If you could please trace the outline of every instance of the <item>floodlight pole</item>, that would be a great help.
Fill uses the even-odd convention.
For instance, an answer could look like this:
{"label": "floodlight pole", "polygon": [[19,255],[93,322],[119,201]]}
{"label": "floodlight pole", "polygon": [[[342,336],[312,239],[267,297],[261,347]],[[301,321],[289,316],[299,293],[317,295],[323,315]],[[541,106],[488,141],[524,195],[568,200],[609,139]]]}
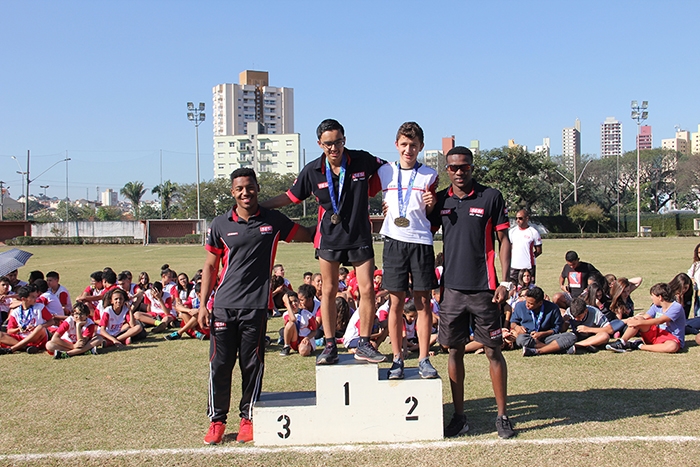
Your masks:
{"label": "floodlight pole", "polygon": [[636,185],[637,216],[636,220],[637,224],[637,237],[641,236],[640,193],[640,149],[639,145],[640,129],[641,123],[648,118],[648,101],[642,101],[642,106],[638,105],[638,101],[634,100],[631,103],[631,118],[636,121],[638,126],[636,146],[637,152],[637,168]]}
{"label": "floodlight pole", "polygon": [[205,119],[205,103],[201,102],[199,103],[198,107],[195,107],[193,102],[188,102],[187,107],[188,111],[187,116],[189,120],[193,122],[195,126],[196,142],[196,171],[197,181],[196,185],[197,199],[197,220],[201,219],[200,202],[200,161],[199,154],[198,131],[198,127]]}

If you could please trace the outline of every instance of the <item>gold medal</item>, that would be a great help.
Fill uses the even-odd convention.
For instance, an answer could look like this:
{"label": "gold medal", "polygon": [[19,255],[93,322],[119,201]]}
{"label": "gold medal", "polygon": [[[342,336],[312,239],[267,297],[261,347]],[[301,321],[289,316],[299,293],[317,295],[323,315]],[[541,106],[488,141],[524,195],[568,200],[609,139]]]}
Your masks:
{"label": "gold medal", "polygon": [[410,221],[405,217],[399,217],[394,219],[394,224],[399,227],[404,228],[409,226],[410,225]]}
{"label": "gold medal", "polygon": [[339,214],[335,213],[331,215],[331,223],[335,225],[339,224],[341,222],[341,218]]}

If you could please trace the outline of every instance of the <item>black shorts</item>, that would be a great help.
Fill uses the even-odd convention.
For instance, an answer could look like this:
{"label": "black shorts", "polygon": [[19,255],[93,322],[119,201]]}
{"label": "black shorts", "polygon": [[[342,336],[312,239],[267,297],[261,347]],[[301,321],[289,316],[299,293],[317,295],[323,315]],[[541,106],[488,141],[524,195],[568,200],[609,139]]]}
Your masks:
{"label": "black shorts", "polygon": [[355,263],[361,263],[374,258],[374,252],[373,247],[370,243],[370,245],[352,249],[335,250],[327,249],[316,249],[315,255],[316,259],[320,258],[330,262],[340,263],[345,266],[351,266]]}
{"label": "black shorts", "polygon": [[437,287],[437,280],[435,272],[433,246],[429,245],[405,242],[386,237],[384,242],[383,259],[383,288],[392,292],[408,292],[409,278],[410,273],[413,290],[422,291],[429,291]]}
{"label": "black shorts", "polygon": [[502,343],[501,314],[496,303],[492,302],[494,291],[464,291],[445,288],[442,297],[438,340],[441,345],[453,348],[458,348],[469,342],[470,330],[470,324],[473,325],[474,340],[487,347],[500,348]]}

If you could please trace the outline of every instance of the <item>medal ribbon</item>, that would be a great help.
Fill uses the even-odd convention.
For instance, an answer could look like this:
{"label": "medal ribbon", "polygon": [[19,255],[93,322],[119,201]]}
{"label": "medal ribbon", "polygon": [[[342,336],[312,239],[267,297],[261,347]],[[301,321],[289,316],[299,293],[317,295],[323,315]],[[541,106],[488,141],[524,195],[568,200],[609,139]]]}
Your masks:
{"label": "medal ribbon", "polygon": [[543,319],[544,314],[543,311],[544,305],[542,305],[538,314],[538,316],[536,320],[535,317],[533,310],[529,310],[535,325],[535,332],[539,332],[540,327]]}
{"label": "medal ribbon", "polygon": [[335,189],[332,180],[332,173],[330,165],[327,158],[325,159],[326,173],[326,178],[328,185],[328,189],[334,214],[339,214],[339,204],[341,198],[347,164],[346,158],[343,155],[338,180],[338,193],[336,198]]}
{"label": "medal ribbon", "polygon": [[399,211],[399,216],[405,219],[408,205],[410,197],[414,183],[417,173],[417,171],[421,164],[417,162],[414,164],[408,184],[406,188],[406,195],[404,196],[403,194],[401,178],[402,178],[401,171],[402,171],[399,162],[397,162],[398,173],[397,186],[398,195]]}
{"label": "medal ribbon", "polygon": [[26,316],[24,315],[23,311],[24,311],[23,307],[20,306],[19,320],[20,328],[24,329],[28,327],[32,320],[32,313],[33,307],[28,308]]}

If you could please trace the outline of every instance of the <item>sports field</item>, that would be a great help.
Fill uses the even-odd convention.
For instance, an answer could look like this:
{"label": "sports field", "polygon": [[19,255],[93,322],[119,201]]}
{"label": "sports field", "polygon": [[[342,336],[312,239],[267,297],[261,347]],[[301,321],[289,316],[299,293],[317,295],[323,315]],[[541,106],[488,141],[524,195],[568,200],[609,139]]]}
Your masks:
{"label": "sports field", "polygon": [[[552,355],[525,359],[518,351],[505,353],[509,368],[509,414],[521,434],[508,442],[497,438],[494,425],[495,410],[485,356],[467,355],[466,411],[471,429],[467,436],[436,443],[283,449],[263,449],[234,443],[239,388],[234,370],[233,409],[224,445],[203,447],[202,438],[208,427],[206,400],[208,343],[188,339],[167,343],[160,334],[122,350],[54,362],[48,355],[14,354],[0,357],[0,465],[97,465],[192,465],[442,465],[660,465],[699,465],[700,378],[697,367],[700,351],[689,336],[686,352],[674,355],[654,355],[640,351],[624,354]],[[604,273],[645,278],[642,287],[632,295],[638,310],[648,307],[648,286],[688,270],[697,238],[654,239],[544,240],[544,254],[538,259],[537,282],[550,294],[556,292],[565,251],[573,249]],[[108,265],[116,270],[148,271],[154,281],[163,263],[192,275],[203,263],[204,249],[190,246],[128,246],[79,246],[25,247],[35,254],[19,276],[25,279],[31,269],[57,270],[74,298],[89,282],[89,274]],[[314,361],[294,355],[280,358],[279,347],[271,345],[267,352],[264,391],[314,390]],[[281,245],[276,259],[285,265],[286,275],[297,287],[305,270],[318,270],[311,245]],[[320,430],[347,430],[342,421],[330,417],[318,420]],[[447,379],[443,380],[444,417],[448,421],[452,413]],[[442,376],[446,377],[446,355],[439,355],[431,359]],[[282,325],[281,317],[270,320],[268,330],[271,338]],[[377,257],[381,259],[381,244],[375,244]],[[380,350],[390,353],[387,343]]]}

